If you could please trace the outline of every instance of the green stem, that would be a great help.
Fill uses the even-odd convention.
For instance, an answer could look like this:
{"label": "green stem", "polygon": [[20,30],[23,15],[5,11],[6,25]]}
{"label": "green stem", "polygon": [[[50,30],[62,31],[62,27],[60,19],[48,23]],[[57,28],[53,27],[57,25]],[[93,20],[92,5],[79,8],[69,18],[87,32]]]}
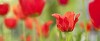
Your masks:
{"label": "green stem", "polygon": [[12,30],[11,28],[10,31],[10,39],[11,37],[10,41],[13,41]]}
{"label": "green stem", "polygon": [[14,31],[13,33],[14,29],[11,29],[11,37],[12,41],[14,41],[14,39],[15,39],[13,35],[14,35]]}
{"label": "green stem", "polygon": [[[86,14],[85,2],[85,0],[82,0],[82,3],[83,13]],[[86,30],[85,31],[85,35],[86,33],[85,38],[86,36],[86,41],[88,41],[88,34]]]}
{"label": "green stem", "polygon": [[3,25],[2,20],[0,26],[1,24],[1,32],[3,36]]}
{"label": "green stem", "polygon": [[24,20],[22,20],[23,27],[23,31],[24,41],[26,41],[26,36],[25,29],[26,31],[25,27]]}
{"label": "green stem", "polygon": [[100,32],[97,32],[97,41],[100,41],[100,38],[99,40],[100,36]]}
{"label": "green stem", "polygon": [[72,41],[73,40],[72,33],[73,32],[67,32],[65,33],[66,35],[66,41]]}
{"label": "green stem", "polygon": [[59,31],[59,33],[60,41],[63,41],[63,39],[61,31]]}
{"label": "green stem", "polygon": [[4,29],[5,31],[4,25],[3,21],[4,23],[4,17],[1,16],[1,28],[2,32],[1,30],[2,34],[4,41],[5,41],[5,36]]}

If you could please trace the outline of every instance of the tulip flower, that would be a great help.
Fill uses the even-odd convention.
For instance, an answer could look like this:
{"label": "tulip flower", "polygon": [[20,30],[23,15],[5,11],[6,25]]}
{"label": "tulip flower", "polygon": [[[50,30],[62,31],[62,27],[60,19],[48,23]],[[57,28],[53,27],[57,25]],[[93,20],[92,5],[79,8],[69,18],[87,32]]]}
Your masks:
{"label": "tulip flower", "polygon": [[45,4],[45,1],[43,0],[19,0],[19,2],[25,15],[28,16],[33,16],[40,15],[41,14]]}
{"label": "tulip flower", "polygon": [[89,23],[87,23],[87,26],[86,29],[88,33],[91,29],[91,26],[93,26]]}
{"label": "tulip flower", "polygon": [[4,22],[7,27],[7,28],[12,29],[14,29],[17,24],[17,20],[13,18],[5,18]]}
{"label": "tulip flower", "polygon": [[89,13],[92,20],[92,22],[94,26],[96,29],[100,29],[100,0],[95,0],[89,4]]}
{"label": "tulip flower", "polygon": [[81,28],[82,29],[86,29],[87,32],[90,32],[91,30],[92,24],[90,20],[86,23],[86,28],[85,25],[83,22],[80,22],[79,24]]}
{"label": "tulip flower", "polygon": [[24,14],[20,5],[17,5],[13,7],[13,9],[15,16],[21,19],[25,19],[26,17]]}
{"label": "tulip flower", "polygon": [[86,28],[85,27],[83,22],[80,22],[79,24],[81,28],[82,29]]}
{"label": "tulip flower", "polygon": [[30,18],[26,18],[25,21],[25,25],[27,28],[28,29],[32,30],[33,28],[33,24],[32,26],[33,20]]}
{"label": "tulip flower", "polygon": [[67,4],[69,0],[58,0],[58,2],[62,5],[66,5]]}
{"label": "tulip flower", "polygon": [[31,35],[28,35],[26,39],[26,41],[31,41],[32,37]]}
{"label": "tulip flower", "polygon": [[76,17],[74,12],[67,12],[67,14],[66,12],[64,16],[59,16],[61,15],[54,13],[56,14],[52,14],[52,16],[56,18],[56,22],[57,26],[60,31],[65,32],[73,31],[75,25],[78,20],[78,18],[80,15],[81,14],[77,14]]}
{"label": "tulip flower", "polygon": [[[30,35],[26,36],[26,41],[31,41],[32,37],[33,36]],[[20,37],[21,41],[23,41],[25,37],[22,35]]]}
{"label": "tulip flower", "polygon": [[0,3],[0,15],[4,16],[5,15],[7,14],[9,10],[9,6],[8,3]]}
{"label": "tulip flower", "polygon": [[49,21],[47,22],[42,26],[42,30],[43,36],[47,37],[49,33],[49,29],[50,25],[54,22],[53,21]]}
{"label": "tulip flower", "polygon": [[50,20],[50,21],[47,22],[41,26],[36,22],[35,24],[38,24],[36,25],[37,29],[36,27],[37,31],[37,34],[40,36],[41,35],[45,37],[48,37],[49,33],[49,29],[50,25],[54,22]]}

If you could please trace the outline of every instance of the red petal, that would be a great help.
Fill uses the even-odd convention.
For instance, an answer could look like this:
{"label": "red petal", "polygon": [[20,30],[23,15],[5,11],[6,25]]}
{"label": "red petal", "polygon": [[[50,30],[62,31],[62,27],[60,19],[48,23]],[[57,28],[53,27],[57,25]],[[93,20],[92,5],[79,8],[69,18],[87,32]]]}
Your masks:
{"label": "red petal", "polygon": [[56,13],[51,15],[57,19],[59,19],[60,15]]}
{"label": "red petal", "polygon": [[86,30],[89,31],[91,30],[91,24],[89,23],[87,23],[87,27]]}
{"label": "red petal", "polygon": [[100,27],[100,0],[95,0],[95,1],[89,4],[89,13],[91,18],[94,22],[95,25],[93,25],[100,28],[99,25]]}
{"label": "red petal", "polygon": [[65,26],[66,31],[68,31],[69,23],[68,18],[66,17],[64,18],[64,22],[63,26]]}
{"label": "red petal", "polygon": [[80,15],[81,14],[77,14],[74,21],[74,26],[78,20],[78,18]]}
{"label": "red petal", "polygon": [[45,1],[43,0],[19,0],[20,3],[23,10],[25,14],[26,15],[30,15],[28,16],[36,14],[36,12],[39,16],[40,15],[44,7],[45,3]]}
{"label": "red petal", "polygon": [[33,24],[32,26],[33,20],[31,18],[27,18],[25,21],[25,27],[26,25],[27,29],[32,30],[33,28]]}
{"label": "red petal", "polygon": [[69,29],[72,29],[74,24],[74,17],[75,13],[73,12],[67,12],[64,16],[68,18],[69,24]]}
{"label": "red petal", "polygon": [[78,20],[78,16],[79,18],[80,14],[77,14],[75,18],[73,28]]}
{"label": "red petal", "polygon": [[0,15],[6,15],[8,13],[9,9],[9,4],[5,3],[3,3],[1,4],[0,2]]}
{"label": "red petal", "polygon": [[69,0],[58,0],[61,5],[66,5],[67,4]]}
{"label": "red petal", "polygon": [[50,20],[50,21],[47,22],[43,25],[42,30],[43,35],[46,37],[48,36],[49,30],[50,25],[54,22]]}
{"label": "red petal", "polygon": [[57,20],[57,25],[58,29],[64,32],[68,31],[69,21],[68,23],[67,17],[59,17],[59,20]]}
{"label": "red petal", "polygon": [[14,13],[17,17],[21,19],[25,19],[26,17],[23,12],[21,7],[19,6],[21,5],[16,5],[18,6],[14,6],[13,9]]}
{"label": "red petal", "polygon": [[11,29],[15,28],[15,27],[17,23],[16,19],[11,18],[7,18],[3,21],[5,21],[5,26],[6,24],[7,28]]}
{"label": "red petal", "polygon": [[80,22],[79,24],[82,30],[83,29],[85,28],[84,22]]}
{"label": "red petal", "polygon": [[31,41],[32,40],[32,36],[30,35],[29,34],[26,38],[26,41]]}

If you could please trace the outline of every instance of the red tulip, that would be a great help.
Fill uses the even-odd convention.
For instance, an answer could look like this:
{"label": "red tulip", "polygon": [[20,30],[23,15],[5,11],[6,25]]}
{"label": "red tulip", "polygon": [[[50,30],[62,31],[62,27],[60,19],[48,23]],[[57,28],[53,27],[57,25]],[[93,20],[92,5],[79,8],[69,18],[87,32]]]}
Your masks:
{"label": "red tulip", "polygon": [[50,20],[50,21],[47,22],[41,26],[37,23],[39,22],[35,22],[36,26],[37,33],[39,36],[43,35],[41,36],[48,37],[49,33],[49,29],[50,25],[54,22]]}
{"label": "red tulip", "polygon": [[5,15],[6,15],[9,9],[9,5],[6,3],[0,3],[0,15],[4,16]]}
{"label": "red tulip", "polygon": [[29,35],[26,37],[26,41],[31,41],[32,38],[31,35]]}
{"label": "red tulip", "polygon": [[95,28],[100,29],[100,0],[94,0],[94,2],[91,2],[89,5],[89,13],[92,20],[92,24],[93,23]]}
{"label": "red tulip", "polygon": [[[26,41],[31,41],[32,37],[33,36],[30,35],[26,36]],[[24,41],[25,38],[22,34],[20,38],[21,38],[21,41]]]}
{"label": "red tulip", "polygon": [[49,33],[49,29],[50,25],[54,22],[53,21],[49,21],[47,22],[42,26],[42,30],[43,36],[47,37]]}
{"label": "red tulip", "polygon": [[83,21],[82,21],[80,22],[79,23],[79,24],[81,31],[87,31],[87,27],[85,27],[85,25]]}
{"label": "red tulip", "polygon": [[78,18],[80,15],[81,14],[77,14],[76,17],[74,12],[67,12],[67,14],[66,12],[64,16],[60,16],[59,14],[52,14],[52,16],[56,18],[56,21],[58,29],[64,32],[71,31],[73,31],[75,25],[78,20]]}
{"label": "red tulip", "polygon": [[67,4],[69,0],[58,0],[58,2],[62,5],[66,5]]}
{"label": "red tulip", "polygon": [[86,25],[82,22],[79,23],[81,24],[79,24],[82,30],[83,28],[83,30],[86,29],[87,32],[89,32],[91,31],[92,24],[91,21],[88,21],[85,28],[85,26]]}
{"label": "red tulip", "polygon": [[85,27],[83,22],[80,22],[79,24],[81,28],[82,29],[86,28]]}
{"label": "red tulip", "polygon": [[6,28],[13,29],[14,29],[17,24],[17,20],[13,18],[6,18],[4,21],[6,26],[8,27]]}
{"label": "red tulip", "polygon": [[31,16],[40,15],[44,7],[45,3],[45,1],[43,0],[19,0],[19,2],[25,15],[27,16]]}
{"label": "red tulip", "polygon": [[26,17],[23,12],[21,7],[19,6],[21,5],[17,5],[13,7],[13,9],[15,16],[21,19],[25,19]]}
{"label": "red tulip", "polygon": [[89,23],[87,23],[87,26],[86,29],[88,33],[91,29],[91,26],[93,26]]}
{"label": "red tulip", "polygon": [[26,18],[25,23],[25,24],[27,28],[28,29],[32,30],[33,28],[33,24],[32,26],[33,20],[30,18]]}

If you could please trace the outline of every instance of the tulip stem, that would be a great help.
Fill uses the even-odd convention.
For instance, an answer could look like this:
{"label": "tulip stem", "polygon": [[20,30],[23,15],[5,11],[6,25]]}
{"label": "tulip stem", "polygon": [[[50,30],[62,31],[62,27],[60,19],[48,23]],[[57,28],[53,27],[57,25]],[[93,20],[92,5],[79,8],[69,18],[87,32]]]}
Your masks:
{"label": "tulip stem", "polygon": [[[33,19],[35,26],[34,30],[35,29],[37,29],[33,31],[36,31],[40,26],[40,25],[37,19],[38,18],[35,18]],[[39,41],[42,41],[41,31],[40,34]],[[36,32],[34,35],[37,34]],[[34,40],[35,40],[35,39],[34,38]]]}
{"label": "tulip stem", "polygon": [[24,21],[22,21],[23,27],[23,33],[24,41],[26,41],[26,37],[25,28]]}
{"label": "tulip stem", "polygon": [[4,20],[2,16],[0,20],[1,20],[0,27],[1,25],[1,32],[4,40],[5,37],[4,36],[4,29],[3,25],[4,27],[3,20]]}
{"label": "tulip stem", "polygon": [[69,32],[64,33],[66,34],[66,41],[72,41],[73,37],[72,39],[72,34],[73,33]]}
{"label": "tulip stem", "polygon": [[[87,14],[86,13],[86,9],[85,4],[85,0],[82,0],[82,2],[83,14]],[[88,32],[85,31],[85,33],[86,41],[88,41]],[[85,16],[86,16],[87,15],[85,15]],[[85,20],[86,20],[86,19],[85,18]]]}
{"label": "tulip stem", "polygon": [[3,24],[2,21],[0,25],[1,27],[1,32],[3,36]]}
{"label": "tulip stem", "polygon": [[100,38],[99,40],[100,36],[100,32],[97,32],[97,41],[100,41]]}
{"label": "tulip stem", "polygon": [[16,29],[11,29],[11,37],[12,41],[14,41],[14,39],[15,39],[13,35],[14,35],[14,30]]}
{"label": "tulip stem", "polygon": [[13,30],[11,28],[10,31],[11,41],[13,41],[13,35],[12,37]]}
{"label": "tulip stem", "polygon": [[60,41],[63,41],[63,39],[61,31],[59,31],[59,33]]}

